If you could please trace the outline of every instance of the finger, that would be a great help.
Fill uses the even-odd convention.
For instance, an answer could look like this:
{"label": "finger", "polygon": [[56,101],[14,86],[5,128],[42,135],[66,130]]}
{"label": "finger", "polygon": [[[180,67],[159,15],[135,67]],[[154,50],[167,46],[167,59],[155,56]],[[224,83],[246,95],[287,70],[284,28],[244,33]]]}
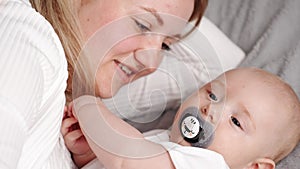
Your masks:
{"label": "finger", "polygon": [[71,102],[70,104],[69,102],[68,108],[71,109],[69,108],[73,107],[73,102]]}
{"label": "finger", "polygon": [[74,131],[67,133],[64,138],[65,142],[66,145],[67,143],[68,147],[73,147],[71,146],[75,145],[77,140],[84,136],[82,132],[80,131],[82,130],[74,130]]}
{"label": "finger", "polygon": [[68,132],[69,132],[71,127],[78,122],[77,119],[70,117],[71,118],[67,118],[63,120],[61,128],[61,132],[64,137]]}
{"label": "finger", "polygon": [[69,115],[72,117],[73,117],[77,118],[74,116],[74,110],[73,106],[74,108],[73,103],[72,101],[68,106]]}
{"label": "finger", "polygon": [[65,105],[64,110],[63,120],[67,118],[68,116],[68,107],[66,106]]}

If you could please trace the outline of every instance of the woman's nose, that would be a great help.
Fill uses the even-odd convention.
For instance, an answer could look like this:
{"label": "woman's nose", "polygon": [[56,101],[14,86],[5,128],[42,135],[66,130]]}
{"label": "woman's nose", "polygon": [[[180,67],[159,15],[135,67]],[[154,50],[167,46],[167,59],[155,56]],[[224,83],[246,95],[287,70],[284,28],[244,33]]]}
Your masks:
{"label": "woman's nose", "polygon": [[163,50],[161,49],[164,38],[164,37],[156,35],[148,35],[150,36],[146,37],[140,42],[139,47],[135,52],[134,56],[136,60],[144,66],[147,70],[148,71],[152,72],[155,71],[160,64],[162,60],[163,56],[161,51]]}

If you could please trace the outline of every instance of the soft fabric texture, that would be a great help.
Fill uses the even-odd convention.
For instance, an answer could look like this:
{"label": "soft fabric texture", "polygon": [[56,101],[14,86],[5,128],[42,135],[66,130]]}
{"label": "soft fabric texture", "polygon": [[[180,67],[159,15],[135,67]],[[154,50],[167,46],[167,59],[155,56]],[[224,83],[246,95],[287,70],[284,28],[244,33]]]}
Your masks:
{"label": "soft fabric texture", "polygon": [[[284,80],[289,83],[300,97],[300,42],[300,1],[298,0],[214,0],[209,0],[209,6],[206,12],[206,16],[213,22],[234,42],[246,52],[246,57],[240,66],[255,66],[266,70],[278,75]],[[300,169],[300,144],[294,151],[294,152],[281,162],[279,164],[276,169]]]}
{"label": "soft fabric texture", "polygon": [[[224,71],[226,71],[234,68],[238,66],[239,63],[243,60],[245,56],[245,52],[230,39],[212,22],[207,18],[204,16],[201,20],[201,22],[199,28],[199,32],[203,34],[205,36],[212,46],[216,53],[218,58],[220,61]],[[197,35],[192,36],[188,37],[188,39],[193,38],[197,38]],[[216,63],[212,62],[208,64],[214,64]]]}
{"label": "soft fabric texture", "polygon": [[28,0],[2,0],[0,3],[0,70],[1,74],[0,79],[0,128],[1,132],[0,143],[0,169],[67,169],[74,168],[69,152],[66,149],[62,138],[60,134],[60,129],[65,101],[64,91],[66,87],[66,81],[68,76],[67,65],[63,49],[58,37],[49,23],[38,13],[31,6]]}

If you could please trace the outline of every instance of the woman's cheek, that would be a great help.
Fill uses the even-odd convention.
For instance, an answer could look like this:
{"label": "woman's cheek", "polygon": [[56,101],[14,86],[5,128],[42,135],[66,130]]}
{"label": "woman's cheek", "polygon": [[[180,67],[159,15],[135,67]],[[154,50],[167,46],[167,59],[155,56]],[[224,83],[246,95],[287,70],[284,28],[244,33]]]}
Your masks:
{"label": "woman's cheek", "polygon": [[125,39],[120,42],[116,43],[112,48],[112,50],[111,54],[114,55],[118,55],[126,53],[130,53],[135,51],[139,49],[140,47],[138,45],[139,38],[135,37],[130,37]]}

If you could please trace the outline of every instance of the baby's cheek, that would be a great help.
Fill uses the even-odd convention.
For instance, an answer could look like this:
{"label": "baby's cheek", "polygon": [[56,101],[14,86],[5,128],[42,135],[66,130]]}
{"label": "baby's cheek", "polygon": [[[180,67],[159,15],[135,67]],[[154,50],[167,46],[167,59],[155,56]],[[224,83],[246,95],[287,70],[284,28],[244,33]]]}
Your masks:
{"label": "baby's cheek", "polygon": [[178,127],[175,127],[179,125],[177,123],[175,120],[174,122],[171,129],[170,136],[170,141],[176,143],[178,143],[182,140],[184,139],[182,138],[180,133]]}
{"label": "baby's cheek", "polygon": [[[233,147],[234,143],[232,142],[231,142],[229,146],[227,143],[227,139],[231,138],[230,137],[230,135],[225,136],[227,135],[223,133],[222,133],[224,129],[221,128],[224,126],[218,126],[215,130],[214,134],[214,138],[211,143],[207,148],[207,149],[217,152],[221,154],[224,154],[224,152],[228,147],[229,149]],[[232,141],[234,140],[230,140]]]}
{"label": "baby's cheek", "polygon": [[[230,133],[223,131],[227,128],[224,127],[221,132],[218,128],[215,133],[215,137],[211,144],[207,149],[218,153],[221,154],[231,169],[243,168],[241,164],[242,164],[246,163],[245,159],[248,159],[244,156],[247,154],[248,150],[246,150],[248,146],[245,143],[242,138],[235,138],[232,134],[228,134]],[[253,149],[253,146],[249,148]]]}

